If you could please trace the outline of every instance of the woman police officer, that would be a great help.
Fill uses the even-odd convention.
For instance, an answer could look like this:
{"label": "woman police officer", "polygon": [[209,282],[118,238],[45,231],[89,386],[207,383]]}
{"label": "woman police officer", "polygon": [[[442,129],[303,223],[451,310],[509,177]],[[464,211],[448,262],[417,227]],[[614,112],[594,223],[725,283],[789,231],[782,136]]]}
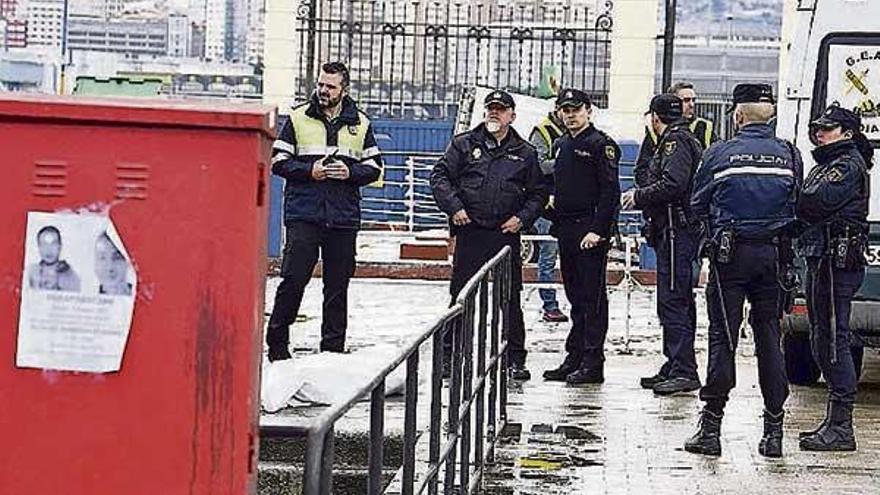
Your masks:
{"label": "woman police officer", "polygon": [[865,253],[868,229],[869,171],[874,151],[861,131],[861,117],[854,112],[832,105],[816,120],[810,124],[810,139],[817,147],[812,151],[816,165],[805,180],[797,205],[797,215],[806,226],[800,238],[800,249],[808,264],[807,295],[813,355],[825,377],[829,391],[826,417],[816,430],[800,433],[800,449],[813,451],[853,451],[856,447],[852,424],[852,414],[856,391],[856,374],[850,351],[851,334],[849,324],[852,300],[865,278]]}

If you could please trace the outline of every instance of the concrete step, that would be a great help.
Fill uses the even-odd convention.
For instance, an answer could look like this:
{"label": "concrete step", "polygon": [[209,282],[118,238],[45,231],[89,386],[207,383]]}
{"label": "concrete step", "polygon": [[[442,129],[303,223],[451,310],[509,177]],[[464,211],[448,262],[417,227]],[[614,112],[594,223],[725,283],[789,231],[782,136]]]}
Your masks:
{"label": "concrete step", "polygon": [[[334,441],[334,465],[363,466],[365,469],[368,465],[369,437],[369,431],[345,431],[336,433]],[[299,465],[303,463],[306,447],[306,438],[262,438],[260,444],[260,453],[259,457],[261,462],[269,462],[293,464]],[[383,442],[383,465],[396,468],[402,464],[402,458],[403,440],[402,431],[386,431]]]}
{"label": "concrete step", "polygon": [[[369,403],[360,401],[344,417],[337,422],[334,430],[333,495],[362,495],[367,492],[369,439]],[[258,488],[260,495],[279,495],[300,494],[302,490],[302,480],[307,440],[303,438],[283,438],[267,437],[260,440]],[[388,397],[386,404],[383,444],[383,486],[389,483],[402,464],[403,440],[403,399],[399,397]],[[324,407],[305,407],[301,408],[289,408],[272,415],[267,415],[260,421],[264,424],[305,424],[323,412]]]}
{"label": "concrete step", "polygon": [[[300,466],[274,462],[261,462],[259,466],[258,481],[258,495],[301,495],[303,490],[303,468]],[[342,466],[334,466],[332,493],[336,495],[362,495],[367,492],[368,477],[366,468],[341,465]],[[396,469],[387,469],[383,469],[383,486],[387,485],[395,475]]]}

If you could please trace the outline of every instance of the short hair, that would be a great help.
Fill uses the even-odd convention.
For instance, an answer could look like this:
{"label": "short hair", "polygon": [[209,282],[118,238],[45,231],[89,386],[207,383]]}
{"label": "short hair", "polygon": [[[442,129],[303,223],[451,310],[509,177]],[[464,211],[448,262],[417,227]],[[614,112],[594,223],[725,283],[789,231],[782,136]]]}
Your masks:
{"label": "short hair", "polygon": [[668,88],[666,92],[672,94],[677,94],[678,91],[685,89],[689,89],[694,90],[694,84],[690,82],[684,81],[680,81],[673,84]]}
{"label": "short hair", "polygon": [[61,243],[61,237],[59,229],[55,227],[50,225],[44,227],[39,230],[36,237],[38,242],[44,234],[50,233],[54,233],[57,238]]}
{"label": "short hair", "polygon": [[768,102],[758,102],[756,103],[741,103],[737,105],[736,110],[742,117],[745,123],[767,123],[775,116],[775,105]]}
{"label": "short hair", "polygon": [[342,78],[342,84],[343,88],[347,88],[350,84],[350,74],[348,69],[344,63],[337,61],[324,63],[321,68],[324,73],[331,74],[341,74]]}

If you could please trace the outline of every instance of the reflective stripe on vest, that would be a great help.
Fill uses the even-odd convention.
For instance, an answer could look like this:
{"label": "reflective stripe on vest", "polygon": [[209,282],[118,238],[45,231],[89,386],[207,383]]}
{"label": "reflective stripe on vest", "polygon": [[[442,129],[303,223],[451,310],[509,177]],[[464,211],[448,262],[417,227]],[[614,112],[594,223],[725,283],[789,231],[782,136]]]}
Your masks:
{"label": "reflective stripe on vest", "polygon": [[[711,121],[697,117],[688,127],[701,143],[706,150],[711,144],[713,125]],[[653,144],[656,146],[658,141],[658,137],[651,126],[647,126],[647,130]],[[698,133],[697,129],[700,124],[704,124],[705,128],[702,133]]]}
{"label": "reflective stripe on vest", "polygon": [[546,145],[549,153],[553,144],[562,134],[562,131],[550,118],[545,116],[543,120],[538,124],[537,129]]}
{"label": "reflective stripe on vest", "polygon": [[296,141],[296,155],[303,157],[325,156],[336,152],[337,156],[349,158],[358,161],[378,155],[378,149],[372,148],[365,150],[364,146],[366,134],[370,121],[361,113],[358,125],[343,126],[337,134],[337,146],[328,146],[327,141],[326,127],[322,121],[308,116],[306,112],[308,105],[302,105],[292,111],[290,116]]}

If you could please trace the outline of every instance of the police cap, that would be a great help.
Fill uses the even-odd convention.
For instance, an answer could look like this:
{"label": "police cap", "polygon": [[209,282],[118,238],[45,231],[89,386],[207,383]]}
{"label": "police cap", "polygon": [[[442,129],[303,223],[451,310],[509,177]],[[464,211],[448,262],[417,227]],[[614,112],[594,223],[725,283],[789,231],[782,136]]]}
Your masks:
{"label": "police cap", "polygon": [[677,120],[683,118],[683,100],[674,94],[665,93],[654,96],[651,101],[650,106],[649,113],[655,113],[662,121],[667,122]]}
{"label": "police cap", "polygon": [[809,125],[813,128],[821,128],[832,129],[837,127],[841,127],[846,130],[851,130],[855,132],[860,132],[861,128],[861,119],[860,115],[854,112],[835,105],[828,107],[819,118],[818,118]]}
{"label": "police cap", "polygon": [[560,108],[568,106],[578,108],[585,105],[587,109],[591,107],[591,101],[589,96],[584,92],[580,90],[572,88],[562,90],[556,100],[556,107]]}
{"label": "police cap", "polygon": [[515,108],[515,102],[510,94],[502,90],[494,90],[485,97],[484,102],[484,107],[487,107],[492,104],[496,104],[501,105],[507,108]]}
{"label": "police cap", "polygon": [[772,87],[767,84],[744,83],[736,85],[733,91],[733,104],[728,108],[727,113],[732,112],[738,104],[751,103],[765,103],[776,104],[773,95]]}

